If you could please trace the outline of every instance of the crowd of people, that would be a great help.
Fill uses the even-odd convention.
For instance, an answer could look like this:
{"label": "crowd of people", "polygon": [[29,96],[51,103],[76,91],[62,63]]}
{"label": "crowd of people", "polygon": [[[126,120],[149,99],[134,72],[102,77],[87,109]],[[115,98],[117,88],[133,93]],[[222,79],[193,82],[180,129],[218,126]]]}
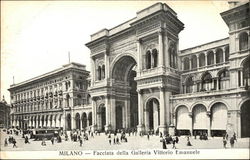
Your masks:
{"label": "crowd of people", "polygon": [[[62,141],[62,137],[64,137],[64,141],[78,142],[81,147],[84,145],[85,141],[92,139],[96,136],[100,136],[101,133],[97,131],[85,130],[87,131],[81,130],[75,130],[71,131],[61,131],[53,136],[49,138],[44,136],[41,140],[41,146],[47,146],[46,141],[50,139],[52,146],[56,143],[61,143]],[[139,132],[138,134],[141,138],[145,136],[148,140],[152,139],[150,137],[154,135],[154,136],[158,136],[160,137],[160,141],[162,144],[162,149],[168,149],[168,148],[176,149],[176,144],[180,143],[179,142],[179,135],[175,136],[176,135],[171,135],[167,133],[157,132]],[[107,138],[109,145],[120,145],[120,144],[128,142],[128,137],[133,136],[137,136],[137,132],[136,130],[127,130],[129,131],[121,130],[117,130],[113,132],[109,131],[110,132],[104,132]],[[31,132],[27,132],[20,129],[10,129],[5,131],[9,137],[4,139],[4,145],[5,147],[9,145],[9,144],[13,144],[13,148],[17,147],[17,142],[13,135],[17,135],[15,136],[21,135],[24,140],[24,144],[30,144],[30,138],[31,140],[33,135]],[[236,135],[234,132],[234,135],[230,137],[226,133],[223,137],[223,147],[227,149],[227,146],[228,140],[232,149],[233,148],[236,141]],[[186,138],[186,145],[188,146],[192,146],[191,139],[192,135],[187,135]],[[200,134],[202,135],[198,135],[200,140],[208,140],[207,134]],[[194,139],[197,139],[196,135],[194,135]],[[168,145],[171,145],[171,147],[168,147]]]}

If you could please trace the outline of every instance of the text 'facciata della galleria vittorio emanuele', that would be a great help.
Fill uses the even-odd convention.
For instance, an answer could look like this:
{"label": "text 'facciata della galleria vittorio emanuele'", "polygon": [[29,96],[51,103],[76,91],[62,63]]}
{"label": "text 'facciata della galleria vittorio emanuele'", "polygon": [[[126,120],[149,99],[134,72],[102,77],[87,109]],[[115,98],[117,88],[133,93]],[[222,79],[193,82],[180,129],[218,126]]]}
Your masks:
{"label": "text 'facciata della galleria vittorio emanuele'", "polygon": [[140,132],[167,132],[171,134],[175,133],[180,135],[205,133],[209,136],[221,136],[226,132],[235,132],[238,137],[246,137],[250,135],[250,129],[249,125],[250,119],[250,47],[249,37],[250,33],[249,2],[245,3],[230,3],[230,9],[220,14],[229,29],[229,37],[183,50],[178,50],[178,34],[184,29],[184,25],[178,18],[176,12],[164,3],[157,3],[136,13],[136,17],[129,20],[111,29],[104,29],[91,35],[91,41],[85,45],[90,49],[91,66],[92,70],[87,72],[84,64],[70,63],[58,69],[18,84],[11,85],[9,89],[11,96],[11,125],[15,127],[24,128],[58,127],[64,130],[76,130],[113,131],[118,129],[133,130]]}

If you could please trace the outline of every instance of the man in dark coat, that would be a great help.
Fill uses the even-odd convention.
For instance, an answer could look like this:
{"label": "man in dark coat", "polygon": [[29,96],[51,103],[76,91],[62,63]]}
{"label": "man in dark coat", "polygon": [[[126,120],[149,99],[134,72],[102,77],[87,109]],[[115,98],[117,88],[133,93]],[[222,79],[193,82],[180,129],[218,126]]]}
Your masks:
{"label": "man in dark coat", "polygon": [[166,142],[164,138],[161,139],[163,149],[167,149]]}

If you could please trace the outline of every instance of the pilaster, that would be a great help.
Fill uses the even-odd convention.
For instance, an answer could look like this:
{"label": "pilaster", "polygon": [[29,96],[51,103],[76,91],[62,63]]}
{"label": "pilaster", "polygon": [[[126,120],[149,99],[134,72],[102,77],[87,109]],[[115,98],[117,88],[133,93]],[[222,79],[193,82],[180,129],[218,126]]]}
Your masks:
{"label": "pilaster", "polygon": [[143,132],[144,132],[145,128],[144,123],[144,116],[143,111],[144,113],[143,98],[143,91],[141,90],[136,91],[138,92],[138,124],[137,129],[138,133]]}

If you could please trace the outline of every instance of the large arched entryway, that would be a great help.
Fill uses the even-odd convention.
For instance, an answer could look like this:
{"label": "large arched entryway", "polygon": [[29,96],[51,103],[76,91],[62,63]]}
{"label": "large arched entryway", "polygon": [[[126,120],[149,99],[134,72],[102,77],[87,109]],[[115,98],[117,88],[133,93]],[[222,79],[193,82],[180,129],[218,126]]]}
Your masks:
{"label": "large arched entryway", "polygon": [[114,130],[115,129],[128,128],[136,128],[138,124],[138,98],[137,87],[137,83],[135,79],[137,72],[137,65],[136,61],[132,56],[128,55],[120,57],[118,60],[116,60],[114,65],[112,69],[112,79],[114,80],[113,87],[116,91],[115,96],[115,116],[114,120],[116,121]]}
{"label": "large arched entryway", "polygon": [[225,104],[220,102],[218,102],[213,105],[211,109],[211,118],[210,122],[211,126],[211,136],[224,136],[226,132],[227,120],[227,108]]}
{"label": "large arched entryway", "polygon": [[190,131],[192,128],[192,119],[189,115],[189,113],[188,108],[184,105],[179,106],[176,110],[176,123],[177,135],[190,135]]}
{"label": "large arched entryway", "polygon": [[145,122],[146,126],[146,130],[151,131],[157,131],[158,128],[160,123],[160,114],[159,101],[155,98],[153,98],[149,100],[148,101],[146,104],[146,109],[145,114],[146,114],[145,118],[146,118]]}
{"label": "large arched entryway", "polygon": [[250,100],[248,100],[242,104],[241,109],[241,135],[242,139],[244,137],[250,137],[250,122],[249,124],[250,120]]}
{"label": "large arched entryway", "polygon": [[75,117],[76,129],[80,129],[80,114],[78,113],[76,113]]}
{"label": "large arched entryway", "polygon": [[82,128],[85,129],[86,129],[87,125],[87,114],[84,112],[83,111],[82,118]]}
{"label": "large arched entryway", "polygon": [[92,126],[92,112],[89,112],[88,117],[89,126]]}
{"label": "large arched entryway", "polygon": [[208,128],[208,121],[209,123],[208,119],[209,119],[207,115],[207,111],[205,106],[201,104],[197,104],[197,106],[196,104],[192,110],[193,120],[192,118],[193,122],[193,134],[196,135],[207,134]]}
{"label": "large arched entryway", "polygon": [[106,109],[104,105],[105,104],[101,104],[98,108],[97,113],[97,120],[98,124],[97,122],[98,128],[98,130],[103,131],[105,130],[106,120]]}
{"label": "large arched entryway", "polygon": [[121,106],[116,106],[116,129],[122,129],[123,127],[123,107]]}
{"label": "large arched entryway", "polygon": [[65,124],[67,124],[66,128],[67,130],[71,130],[71,114],[67,114],[66,121],[67,119],[67,123]]}

